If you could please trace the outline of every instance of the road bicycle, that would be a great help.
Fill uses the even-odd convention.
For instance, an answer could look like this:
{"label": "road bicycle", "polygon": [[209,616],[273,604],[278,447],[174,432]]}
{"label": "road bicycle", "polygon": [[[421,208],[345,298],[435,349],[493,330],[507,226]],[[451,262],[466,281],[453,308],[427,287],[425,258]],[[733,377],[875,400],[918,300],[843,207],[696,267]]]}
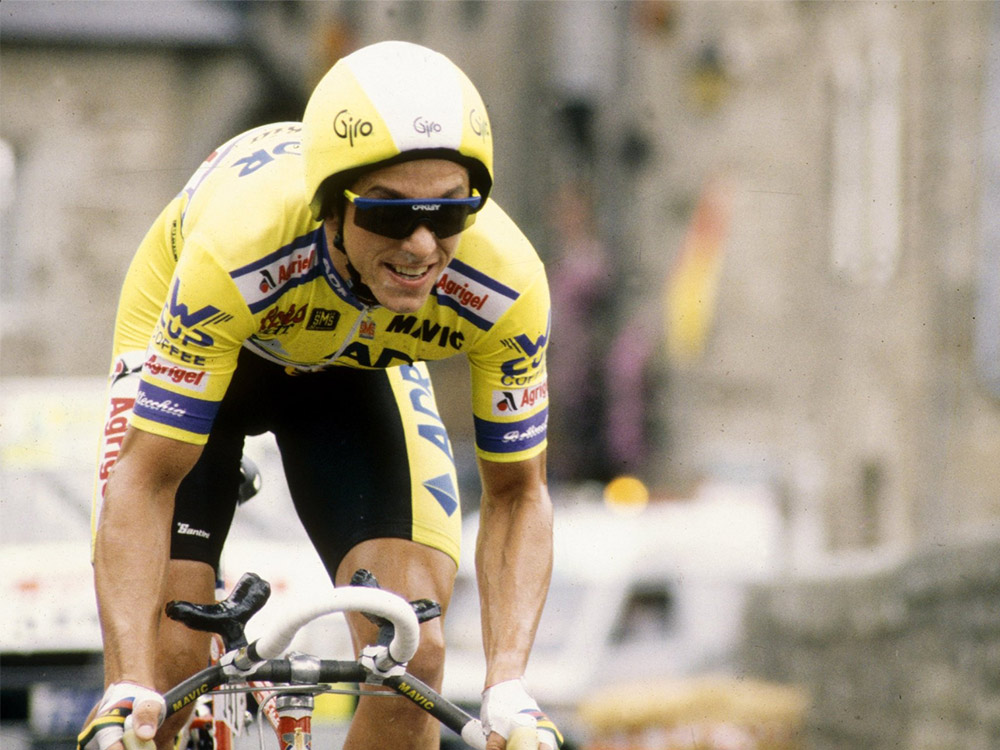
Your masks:
{"label": "road bicycle", "polygon": [[[282,612],[279,623],[249,644],[244,633],[248,619],[262,608],[270,596],[270,585],[254,573],[245,573],[227,597],[216,604],[204,605],[175,601],[167,604],[167,616],[195,629],[214,633],[221,644],[221,653],[214,663],[164,693],[168,716],[195,704],[194,715],[186,730],[180,750],[232,750],[235,737],[247,732],[249,716],[256,712],[260,747],[266,747],[264,725],[269,723],[282,750],[312,750],[312,718],[315,696],[324,692],[345,692],[344,684],[359,686],[349,692],[411,701],[461,737],[469,747],[484,750],[486,742],[481,722],[405,670],[419,643],[419,623],[441,615],[441,606],[427,598],[411,602],[380,588],[372,573],[359,569],[348,586],[335,587],[318,600]],[[380,628],[376,643],[365,647],[355,661],[328,660],[304,653],[285,653],[299,629],[318,618],[332,613],[359,611]],[[507,742],[508,750],[536,750],[537,734],[532,716],[523,715],[523,725],[516,728]],[[384,686],[389,691],[360,690],[361,686]]]}

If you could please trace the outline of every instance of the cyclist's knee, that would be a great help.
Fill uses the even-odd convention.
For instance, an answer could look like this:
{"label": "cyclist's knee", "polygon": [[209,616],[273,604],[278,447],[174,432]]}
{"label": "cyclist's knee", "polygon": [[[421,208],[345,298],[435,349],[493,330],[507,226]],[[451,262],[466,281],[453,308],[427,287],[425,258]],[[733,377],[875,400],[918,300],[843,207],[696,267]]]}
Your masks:
{"label": "cyclist's knee", "polygon": [[407,668],[410,673],[432,686],[439,687],[443,678],[445,650],[445,641],[443,631],[439,620],[434,620],[421,625],[420,643],[417,651]]}

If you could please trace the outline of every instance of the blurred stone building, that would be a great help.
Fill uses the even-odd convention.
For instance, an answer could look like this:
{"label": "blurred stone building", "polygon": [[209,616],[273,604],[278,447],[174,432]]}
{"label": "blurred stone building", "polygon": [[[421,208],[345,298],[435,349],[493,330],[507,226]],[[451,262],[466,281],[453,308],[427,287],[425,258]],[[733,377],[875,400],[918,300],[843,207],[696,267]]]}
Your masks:
{"label": "blurred stone building", "polygon": [[[490,104],[498,150],[498,197],[558,270],[547,206],[556,188],[572,179],[592,185],[607,256],[607,286],[616,297],[615,330],[643,342],[649,450],[641,464],[623,467],[660,487],[682,488],[708,475],[767,481],[783,489],[801,552],[911,544],[968,529],[995,527],[1000,513],[1000,412],[997,353],[998,283],[995,216],[997,82],[989,77],[988,55],[996,55],[996,13],[992,4],[686,3],[89,3],[9,3],[2,25],[3,244],[1,374],[100,374],[106,365],[116,295],[128,258],[152,219],[209,150],[236,131],[260,122],[298,116],[312,83],[340,53],[373,40],[394,37],[424,42],[456,58],[480,85]],[[705,318],[693,357],[669,357],[663,297],[669,274],[677,275],[696,208],[711,189],[722,204],[700,315]]]}
{"label": "blurred stone building", "polygon": [[[594,330],[610,331],[607,356],[587,370],[604,388],[611,413],[639,402],[645,451],[617,467],[672,493],[709,478],[769,483],[783,500],[789,531],[789,572],[808,574],[842,553],[910,552],[1000,533],[1000,11],[995,3],[669,2],[528,2],[36,3],[12,0],[0,7],[0,179],[2,183],[0,376],[104,374],[116,299],[130,255],[154,217],[213,146],[254,123],[298,117],[312,84],[337,57],[362,44],[390,37],[422,42],[451,55],[478,83],[490,108],[498,154],[497,198],[527,231],[555,271],[561,262],[549,213],[554,193],[569,181],[590,186],[615,314],[593,319]],[[441,404],[457,442],[469,439],[463,397]],[[440,369],[448,394],[463,389],[461,368]]]}

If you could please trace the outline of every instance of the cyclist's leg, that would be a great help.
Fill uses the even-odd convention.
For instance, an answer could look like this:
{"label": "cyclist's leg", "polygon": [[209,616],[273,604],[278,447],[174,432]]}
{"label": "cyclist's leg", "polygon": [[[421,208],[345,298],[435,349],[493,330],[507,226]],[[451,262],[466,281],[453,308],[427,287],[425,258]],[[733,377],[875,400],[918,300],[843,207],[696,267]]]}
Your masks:
{"label": "cyclist's leg", "polygon": [[[215,602],[215,587],[221,552],[235,510],[240,477],[239,464],[243,441],[243,436],[219,431],[212,434],[199,461],[183,481],[176,496],[165,602],[175,599],[203,603]],[[190,629],[162,614],[157,642],[157,689],[163,692],[209,664],[211,635]],[[171,716],[158,731],[156,739],[159,750],[172,748],[177,734],[183,727],[193,707]]]}
{"label": "cyclist's leg", "polygon": [[[256,358],[249,355],[242,357],[223,401],[200,459],[179,486],[175,502],[166,601],[176,599],[202,603],[215,602],[217,574],[224,544],[234,516],[242,480],[241,463],[245,434],[260,430],[260,424],[267,416],[260,411],[258,388],[266,388],[266,376],[256,370]],[[162,615],[157,648],[157,689],[164,691],[209,664],[211,636],[189,628]],[[162,750],[173,747],[174,739],[189,716],[192,706],[166,722],[157,735],[157,745]]]}
{"label": "cyclist's leg", "polygon": [[[275,431],[296,509],[328,572],[338,584],[346,583],[357,567],[372,569],[382,586],[410,598],[432,598],[447,606],[457,568],[461,523],[455,469],[448,437],[439,419],[426,367],[417,365],[376,372],[342,369],[299,378],[285,413],[306,415],[295,421],[288,420]],[[349,734],[347,748],[436,747],[440,727],[423,712],[400,700],[362,700]],[[411,663],[416,674],[435,687],[440,685],[444,649],[439,619],[423,625],[420,651]],[[351,619],[355,643],[371,643],[376,632],[360,619]]]}
{"label": "cyclist's leg", "polygon": [[[337,573],[337,585],[346,585],[356,569],[363,568],[372,571],[382,587],[400,594],[408,599],[431,598],[447,608],[456,572],[455,562],[443,552],[412,541],[391,538],[367,540],[354,547],[343,560]],[[440,727],[436,720],[416,705],[406,701],[362,698],[352,721],[345,750],[379,748],[438,748],[440,741]],[[408,670],[436,690],[440,690],[444,669],[444,640],[441,617],[422,624],[419,650],[409,664]],[[377,635],[376,627],[361,615],[353,614],[348,619],[356,651],[376,641]]]}
{"label": "cyclist's leg", "polygon": [[[157,689],[163,692],[207,665],[210,648],[210,634],[192,630],[181,624],[162,615],[157,650]],[[202,562],[190,560],[171,560],[168,567],[167,601],[178,600],[207,603],[215,600],[215,572],[212,566]],[[156,739],[158,750],[168,750],[174,747],[175,738],[187,721],[191,708],[173,715],[166,720],[158,732]]]}

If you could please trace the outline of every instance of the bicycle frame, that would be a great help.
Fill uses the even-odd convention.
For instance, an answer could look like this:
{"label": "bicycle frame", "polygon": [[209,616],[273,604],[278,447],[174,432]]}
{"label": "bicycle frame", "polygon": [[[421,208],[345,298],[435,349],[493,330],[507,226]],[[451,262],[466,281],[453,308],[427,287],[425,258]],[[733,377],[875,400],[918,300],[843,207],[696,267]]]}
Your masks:
{"label": "bicycle frame", "polygon": [[[278,693],[274,705],[278,719],[275,727],[282,748],[311,748],[312,697],[335,683],[354,683],[385,686],[416,705],[458,734],[469,747],[485,750],[486,740],[480,722],[405,670],[419,644],[419,622],[440,615],[440,606],[427,600],[408,602],[396,595],[378,588],[371,574],[360,570],[349,586],[336,587],[324,598],[287,613],[278,625],[250,644],[246,640],[243,629],[248,619],[262,607],[270,594],[269,585],[254,574],[245,574],[225,601],[212,605],[196,605],[185,602],[172,602],[167,605],[167,615],[193,628],[220,634],[226,651],[218,661],[164,693],[168,716],[184,709],[221,686],[237,691]],[[377,644],[366,647],[356,661],[325,660],[308,654],[282,655],[300,628],[317,618],[335,612],[361,611],[380,627]],[[535,748],[534,727],[528,727],[532,735],[525,747]]]}

